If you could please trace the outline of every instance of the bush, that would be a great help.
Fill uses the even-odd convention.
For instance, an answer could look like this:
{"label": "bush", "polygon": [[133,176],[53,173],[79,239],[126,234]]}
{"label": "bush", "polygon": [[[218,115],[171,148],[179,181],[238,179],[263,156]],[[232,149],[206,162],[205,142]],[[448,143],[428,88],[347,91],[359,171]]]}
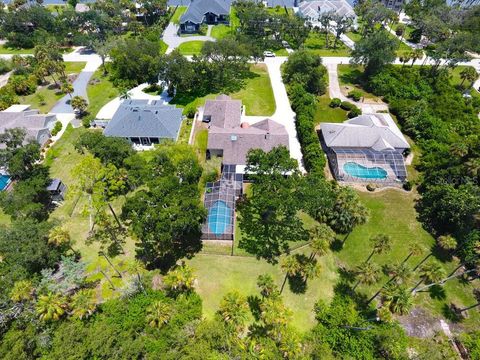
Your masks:
{"label": "bush", "polygon": [[62,123],[59,121],[58,120],[55,124],[54,128],[52,129],[51,134],[53,136],[55,136],[61,131],[62,127]]}
{"label": "bush", "polygon": [[162,86],[161,86],[158,84],[151,84],[143,90],[143,92],[151,94],[150,93],[160,94],[163,90]]}
{"label": "bush", "polygon": [[408,180],[404,182],[402,186],[404,190],[409,191],[411,191],[413,187],[412,183]]}
{"label": "bush", "polygon": [[333,108],[336,108],[340,106],[342,102],[341,99],[337,98],[333,98],[330,102],[329,106]]}
{"label": "bush", "polygon": [[362,114],[361,108],[360,110],[358,107],[353,107],[348,114],[348,118],[354,118]]}
{"label": "bush", "polygon": [[341,101],[340,108],[342,108],[344,110],[349,111],[353,109],[355,107],[357,107],[355,105],[347,101],[343,101],[342,103]]}
{"label": "bush", "polygon": [[192,103],[190,104],[189,104],[184,108],[183,113],[186,117],[191,119],[194,118],[195,114],[197,110],[196,105]]}
{"label": "bush", "polygon": [[371,183],[367,184],[366,189],[371,192],[375,191],[376,187],[374,184],[369,184]]}
{"label": "bush", "polygon": [[9,81],[9,84],[13,90],[17,95],[28,95],[32,94],[36,91],[37,85],[37,80],[35,76],[16,75],[11,77]]}
{"label": "bush", "polygon": [[199,28],[198,34],[199,33],[201,35],[206,35],[208,30],[208,26],[205,24],[201,24]]}
{"label": "bush", "polygon": [[12,70],[12,65],[10,61],[5,59],[0,59],[0,74],[4,74]]}
{"label": "bush", "polygon": [[362,92],[358,90],[353,90],[348,93],[348,98],[350,98],[354,100],[355,101],[360,101],[360,100],[362,97]]}

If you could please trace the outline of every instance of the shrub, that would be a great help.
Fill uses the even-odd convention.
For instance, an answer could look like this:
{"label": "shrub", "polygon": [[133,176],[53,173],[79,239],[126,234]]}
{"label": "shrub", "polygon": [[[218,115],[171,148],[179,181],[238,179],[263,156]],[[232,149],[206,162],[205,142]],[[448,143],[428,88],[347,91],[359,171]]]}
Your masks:
{"label": "shrub", "polygon": [[0,59],[0,74],[4,74],[12,70],[12,65],[10,61],[5,59]]}
{"label": "shrub", "polygon": [[53,136],[55,136],[61,131],[62,127],[62,123],[59,121],[58,120],[55,124],[54,128],[52,129],[51,134]]}
{"label": "shrub", "polygon": [[201,35],[206,35],[208,30],[208,26],[205,24],[201,24],[199,28],[198,34],[199,33]]}
{"label": "shrub", "polygon": [[340,108],[342,108],[344,110],[349,111],[353,109],[355,107],[357,107],[355,105],[347,101],[343,101],[342,103],[341,101]]}
{"label": "shrub", "polygon": [[376,187],[374,184],[369,184],[371,183],[367,184],[366,189],[371,192],[375,191]]}
{"label": "shrub", "polygon": [[354,100],[355,101],[359,101],[362,97],[362,92],[358,90],[353,90],[348,93],[348,98],[350,98]]}
{"label": "shrub", "polygon": [[408,180],[404,182],[402,186],[404,190],[409,191],[411,191],[413,187],[412,183]]}
{"label": "shrub", "polygon": [[195,114],[197,110],[196,106],[192,103],[190,104],[189,104],[184,108],[183,113],[188,118],[194,118]]}
{"label": "shrub", "polygon": [[333,108],[336,108],[340,106],[342,102],[341,99],[337,98],[333,98],[330,102],[329,106]]}
{"label": "shrub", "polygon": [[398,24],[396,29],[395,32],[397,36],[403,36],[404,33],[406,28],[405,25],[400,23],[401,24]]}
{"label": "shrub", "polygon": [[143,90],[143,92],[148,93],[154,93],[158,94],[162,92],[160,91],[163,91],[163,87],[158,84],[151,84]]}
{"label": "shrub", "polygon": [[27,95],[32,94],[36,91],[37,85],[37,80],[35,76],[16,75],[18,76],[12,76],[9,81],[9,84],[17,95]]}
{"label": "shrub", "polygon": [[360,110],[358,107],[353,107],[348,114],[348,118],[350,118],[350,119],[358,116],[362,114],[361,108]]}

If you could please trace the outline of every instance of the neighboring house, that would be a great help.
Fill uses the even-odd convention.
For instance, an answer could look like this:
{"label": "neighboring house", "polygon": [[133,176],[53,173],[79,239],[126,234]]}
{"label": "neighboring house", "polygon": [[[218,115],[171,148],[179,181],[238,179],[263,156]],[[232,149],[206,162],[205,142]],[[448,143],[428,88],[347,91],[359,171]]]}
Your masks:
{"label": "neighboring house", "polygon": [[82,13],[90,11],[90,6],[84,3],[77,3],[75,6],[75,12],[80,13]]}
{"label": "neighboring house", "polygon": [[59,179],[52,179],[52,180],[48,187],[47,186],[47,191],[50,193],[52,201],[55,202],[59,202],[64,201],[66,194],[67,188],[65,184]]}
{"label": "neighboring house", "polygon": [[354,18],[356,18],[356,16],[352,6],[345,0],[314,0],[312,1],[308,0],[306,1],[302,1],[299,6],[298,13],[300,16],[313,23],[317,23],[321,14],[332,12],[339,16],[344,16]]}
{"label": "neighboring house", "polygon": [[267,152],[276,147],[282,145],[288,147],[289,141],[288,134],[284,126],[270,119],[266,119],[251,125],[247,123],[241,123],[242,105],[241,101],[232,99],[225,95],[220,95],[214,100],[207,100],[205,106],[203,113],[203,121],[209,123],[209,127],[207,151],[207,156],[218,156],[223,157],[223,164],[234,165],[245,165],[248,151],[251,149],[259,148]]}
{"label": "neighboring house", "polygon": [[348,182],[380,182],[392,184],[400,183],[406,180],[407,174],[404,159],[407,150],[410,146],[390,115],[385,113],[376,113],[374,114],[365,114],[341,123],[321,123],[322,146],[327,154],[332,172],[337,180]]}
{"label": "neighboring house", "polygon": [[108,123],[104,131],[105,136],[125,138],[135,145],[144,146],[149,146],[159,143],[164,140],[171,140],[176,141],[178,137],[182,120],[182,110],[174,106],[166,105],[161,101],[154,100],[150,102],[147,100],[125,100],[119,107],[112,119]]}
{"label": "neighboring house", "polygon": [[386,7],[399,12],[402,10],[405,3],[405,1],[403,0],[381,0],[381,1]]}
{"label": "neighboring house", "polygon": [[[22,128],[26,130],[26,140],[34,140],[40,144],[43,147],[50,138],[51,134],[50,132],[53,128],[57,120],[56,115],[52,114],[40,114],[38,110],[30,110],[30,105],[12,105],[12,106],[0,112],[0,133],[4,133],[6,129],[18,128]],[[0,148],[2,146],[5,144],[0,144]]]}
{"label": "neighboring house", "polygon": [[230,5],[231,1],[229,0],[192,0],[189,5],[185,13],[180,18],[180,31],[184,33],[193,33],[198,32],[202,24],[217,24],[222,23],[229,24]]}

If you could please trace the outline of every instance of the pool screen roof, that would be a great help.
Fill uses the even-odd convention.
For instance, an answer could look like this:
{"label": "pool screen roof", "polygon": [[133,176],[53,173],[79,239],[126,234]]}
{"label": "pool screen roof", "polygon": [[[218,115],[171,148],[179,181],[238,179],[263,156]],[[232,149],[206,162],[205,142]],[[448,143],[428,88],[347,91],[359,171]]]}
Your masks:
{"label": "pool screen roof", "polygon": [[[403,181],[407,178],[407,174],[403,154],[395,150],[387,151],[377,151],[369,149],[330,149],[335,155],[336,164],[334,164],[334,170],[337,180],[349,182],[377,182],[398,183]],[[387,172],[387,178],[369,179],[364,179],[352,176],[344,171],[343,166],[349,162],[353,162],[366,168],[379,167],[383,169]]]}

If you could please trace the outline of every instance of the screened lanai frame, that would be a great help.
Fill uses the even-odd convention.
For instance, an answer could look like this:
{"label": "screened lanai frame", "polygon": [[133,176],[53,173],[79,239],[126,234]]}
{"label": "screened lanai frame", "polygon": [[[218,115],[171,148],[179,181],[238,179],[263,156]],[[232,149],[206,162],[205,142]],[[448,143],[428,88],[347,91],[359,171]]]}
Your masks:
{"label": "screened lanai frame", "polygon": [[[388,150],[378,151],[371,149],[348,149],[344,148],[338,149],[330,149],[328,156],[335,178],[339,181],[350,182],[371,183],[371,182],[396,185],[400,184],[407,179],[407,172],[403,154],[397,150]],[[386,178],[370,178],[368,179],[352,176],[347,173],[343,170],[343,165],[349,162],[353,162],[367,168],[378,167],[384,169],[387,173]]]}
{"label": "screened lanai frame", "polygon": [[[202,227],[202,240],[226,240],[233,241],[235,232],[235,205],[237,197],[241,195],[243,184],[243,175],[235,172],[236,165],[224,165],[222,169],[222,175],[219,181],[211,183],[207,183],[204,198],[204,205],[207,210],[207,218]],[[222,233],[219,233],[219,229],[222,229]]]}

